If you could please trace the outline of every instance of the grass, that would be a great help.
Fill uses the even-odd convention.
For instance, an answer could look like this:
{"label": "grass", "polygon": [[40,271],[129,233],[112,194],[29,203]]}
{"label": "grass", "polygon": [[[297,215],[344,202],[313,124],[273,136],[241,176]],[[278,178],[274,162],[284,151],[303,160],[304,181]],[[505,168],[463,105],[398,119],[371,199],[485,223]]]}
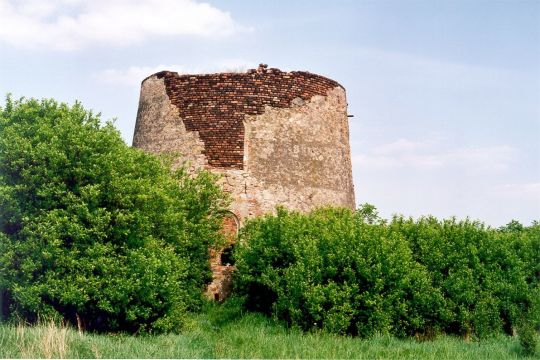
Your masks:
{"label": "grass", "polygon": [[124,334],[108,334],[80,333],[74,328],[45,323],[37,326],[12,325],[0,324],[0,358],[322,358],[385,359],[515,359],[524,357],[517,338],[500,335],[477,342],[465,342],[461,338],[442,336],[433,341],[419,342],[413,339],[398,339],[383,335],[368,339],[351,338],[320,333],[303,333],[294,329],[289,329],[259,314],[241,314],[236,306],[226,305],[209,305],[205,311],[190,318],[183,333],[153,336],[132,336]]}

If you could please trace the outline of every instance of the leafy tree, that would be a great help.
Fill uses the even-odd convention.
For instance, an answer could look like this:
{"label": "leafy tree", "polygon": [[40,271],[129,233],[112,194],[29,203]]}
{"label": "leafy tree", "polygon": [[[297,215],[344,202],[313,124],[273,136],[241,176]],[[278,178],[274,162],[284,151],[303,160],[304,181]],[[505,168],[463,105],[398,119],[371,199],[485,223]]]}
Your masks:
{"label": "leafy tree", "polygon": [[524,230],[524,227],[519,221],[515,220],[511,220],[509,223],[504,226],[503,226],[498,229],[502,232],[519,232]]}
{"label": "leafy tree", "polygon": [[376,208],[374,205],[368,203],[364,203],[359,206],[357,210],[357,215],[361,217],[363,221],[369,224],[382,223],[385,221],[380,217]]}
{"label": "leafy tree", "polygon": [[445,299],[441,309],[441,316],[437,321],[441,329],[448,333],[456,333],[464,335],[484,336],[502,330],[511,334],[524,316],[536,316],[538,309],[534,302],[539,293],[537,285],[530,279],[535,272],[528,263],[540,263],[539,254],[534,252],[534,247],[537,240],[526,238],[525,233],[492,229],[479,222],[467,220],[459,221],[455,219],[439,220],[431,216],[421,218],[417,220],[395,216],[389,225],[393,232],[403,235],[411,246],[415,260],[426,268],[429,272],[433,286],[440,290]]}
{"label": "leafy tree", "polygon": [[71,106],[51,100],[13,100],[8,97],[4,108],[0,108],[0,280],[12,315],[32,321],[41,316],[61,317],[88,328],[100,330],[167,331],[179,329],[186,311],[195,309],[201,304],[201,290],[210,277],[208,247],[220,241],[221,210],[227,202],[210,173],[203,172],[190,176],[183,168],[173,171],[168,161],[127,146],[111,123],[101,124],[99,117],[86,110],[78,103]]}
{"label": "leafy tree", "polygon": [[277,214],[249,221],[241,231],[235,253],[237,269],[235,290],[243,299],[248,309],[264,312],[306,330],[320,328],[330,332],[366,336],[379,332],[428,338],[441,332],[477,338],[503,331],[510,333],[517,330],[526,349],[535,348],[534,327],[540,323],[540,227],[537,223],[517,231],[494,230],[477,221],[439,220],[430,216],[416,220],[397,215],[389,222],[378,219],[374,206],[365,204],[355,213],[347,209],[331,208],[317,209],[307,214],[278,209]]}
{"label": "leafy tree", "polygon": [[441,296],[428,282],[429,275],[422,266],[414,262],[411,252],[403,236],[391,232],[382,224],[370,224],[364,213],[342,209],[324,208],[305,214],[279,209],[276,216],[271,215],[248,222],[241,232],[239,243],[235,250],[237,273],[235,281],[236,292],[244,297],[247,308],[271,314],[303,329],[321,328],[328,332],[367,336],[380,332],[401,335],[411,335],[433,326],[431,319],[437,316]]}

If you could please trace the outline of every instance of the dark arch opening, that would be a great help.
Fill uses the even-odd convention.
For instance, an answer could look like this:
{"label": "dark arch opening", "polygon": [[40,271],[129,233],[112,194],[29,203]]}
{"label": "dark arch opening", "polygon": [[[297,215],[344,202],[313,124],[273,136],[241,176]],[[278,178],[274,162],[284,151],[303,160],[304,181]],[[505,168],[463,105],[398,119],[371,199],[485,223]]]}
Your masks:
{"label": "dark arch opening", "polygon": [[234,266],[235,264],[235,260],[233,256],[233,252],[234,250],[235,244],[232,244],[226,248],[221,252],[220,259],[221,264],[227,266]]}
{"label": "dark arch opening", "polygon": [[223,224],[222,230],[226,238],[227,242],[227,246],[220,251],[219,257],[219,261],[220,265],[225,266],[234,266],[235,262],[233,256],[233,252],[240,225],[239,219],[236,214],[229,210],[225,210],[223,213]]}

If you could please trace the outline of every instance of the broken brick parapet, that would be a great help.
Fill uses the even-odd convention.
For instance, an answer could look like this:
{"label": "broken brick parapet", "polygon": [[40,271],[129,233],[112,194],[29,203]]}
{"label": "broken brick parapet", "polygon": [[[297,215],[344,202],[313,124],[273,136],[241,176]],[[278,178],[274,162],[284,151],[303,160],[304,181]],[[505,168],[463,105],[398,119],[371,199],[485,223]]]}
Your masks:
{"label": "broken brick parapet", "polygon": [[246,115],[259,115],[263,113],[266,106],[278,108],[289,108],[294,99],[308,100],[317,95],[325,96],[329,90],[341,86],[335,81],[322,76],[303,71],[283,72],[278,69],[259,67],[259,69],[241,73],[224,73],[197,75],[181,75],[174,72],[164,71],[153,74],[156,78],[164,80],[166,90],[171,103],[176,106],[187,131],[197,131],[205,146],[204,153],[210,167],[243,169],[244,143],[244,119]]}

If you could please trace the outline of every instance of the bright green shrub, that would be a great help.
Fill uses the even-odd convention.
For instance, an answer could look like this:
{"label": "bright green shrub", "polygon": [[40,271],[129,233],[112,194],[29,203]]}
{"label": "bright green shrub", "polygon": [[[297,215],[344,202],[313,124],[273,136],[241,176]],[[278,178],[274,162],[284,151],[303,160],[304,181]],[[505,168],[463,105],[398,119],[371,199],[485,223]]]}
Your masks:
{"label": "bright green shrub", "polygon": [[540,332],[540,222],[534,220],[531,226],[527,227],[519,226],[520,224],[513,221],[505,227],[501,229],[501,232],[506,235],[506,240],[510,243],[511,251],[516,253],[519,258],[523,263],[525,280],[529,288],[529,294],[533,294],[528,299],[529,301],[522,309],[524,320],[529,323]]}
{"label": "bright green shrub", "polygon": [[235,252],[237,271],[235,282],[236,291],[245,297],[248,308],[268,313],[304,329],[321,328],[334,333],[357,334],[367,336],[379,332],[401,335],[423,332],[434,325],[431,320],[438,317],[439,303],[443,300],[439,293],[429,285],[429,275],[422,266],[414,262],[409,246],[401,235],[390,231],[384,226],[365,223],[362,214],[356,214],[348,209],[318,209],[307,215],[279,209],[276,217],[270,215],[249,222],[243,229]]}
{"label": "bright green shrub", "polygon": [[444,297],[443,307],[440,312],[442,316],[436,321],[441,329],[448,333],[482,336],[503,330],[510,334],[525,314],[537,313],[535,302],[538,296],[537,287],[530,278],[533,273],[532,264],[537,267],[540,261],[539,252],[532,253],[533,241],[528,241],[512,233],[505,233],[489,228],[478,222],[449,220],[440,221],[432,217],[422,218],[416,221],[395,216],[388,226],[392,231],[405,236],[412,249],[415,261],[424,266],[430,273],[432,286],[438,289]]}
{"label": "bright green shrub", "polygon": [[0,280],[13,316],[34,320],[39,316],[63,317],[74,323],[78,320],[88,328],[101,330],[166,331],[178,329],[187,310],[197,308],[201,303],[201,290],[210,277],[208,247],[220,239],[220,210],[224,204],[223,196],[210,174],[202,172],[191,178],[182,169],[172,172],[167,163],[139,150],[128,147],[111,124],[101,125],[98,117],[85,110],[78,103],[71,107],[51,100],[29,100],[13,101],[8,97],[5,108],[0,109]]}
{"label": "bright green shrub", "polygon": [[524,323],[539,324],[540,235],[538,223],[526,229],[515,224],[507,231],[491,229],[475,221],[438,220],[430,216],[416,220],[396,216],[389,222],[379,219],[374,207],[364,206],[355,213],[345,209],[320,209],[306,215],[279,209],[277,214],[248,222],[242,232],[235,254],[238,271],[234,289],[245,299],[248,309],[265,312],[303,329],[321,328],[331,332],[366,336],[379,332],[401,335],[414,334],[424,338],[440,332],[480,337],[502,331],[513,333],[518,325]]}

